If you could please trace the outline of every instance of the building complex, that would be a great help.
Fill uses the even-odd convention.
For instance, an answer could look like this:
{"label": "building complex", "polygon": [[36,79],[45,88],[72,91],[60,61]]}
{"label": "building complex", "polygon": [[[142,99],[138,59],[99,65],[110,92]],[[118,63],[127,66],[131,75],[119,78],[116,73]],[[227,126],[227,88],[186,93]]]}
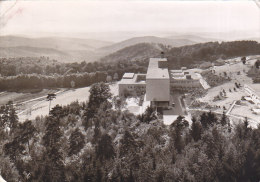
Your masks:
{"label": "building complex", "polygon": [[134,95],[140,93],[146,93],[146,101],[150,101],[153,106],[160,107],[168,107],[170,103],[170,95],[171,91],[176,90],[185,90],[197,88],[201,88],[200,77],[194,72],[188,70],[184,67],[180,70],[169,70],[168,63],[166,58],[150,58],[147,74],[143,74],[127,73],[124,74],[122,79],[119,83],[119,95],[122,96]]}

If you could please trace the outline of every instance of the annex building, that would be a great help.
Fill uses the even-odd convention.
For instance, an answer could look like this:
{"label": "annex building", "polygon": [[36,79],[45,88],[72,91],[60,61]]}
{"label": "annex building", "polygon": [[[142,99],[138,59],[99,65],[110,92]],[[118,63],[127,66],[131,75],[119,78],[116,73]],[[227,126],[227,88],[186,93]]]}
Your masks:
{"label": "annex building", "polygon": [[258,106],[260,106],[260,84],[245,84],[244,87],[245,91],[251,98],[254,103]]}
{"label": "annex building", "polygon": [[200,78],[194,73],[188,70],[184,67],[180,70],[169,70],[167,58],[150,58],[148,67],[147,74],[124,73],[122,80],[118,83],[119,87],[119,96],[126,97],[130,95],[139,95],[139,93],[146,93],[146,101],[150,101],[153,106],[160,107],[168,107],[170,103],[171,94],[170,96],[171,91],[176,90],[185,90],[197,88],[201,88]]}
{"label": "annex building", "polygon": [[171,79],[170,80],[171,90],[188,90],[196,88],[198,88],[202,87],[201,83],[200,78],[197,73],[193,72],[195,71],[187,70],[187,68],[183,66],[181,70],[169,70]]}
{"label": "annex building", "polygon": [[124,97],[126,97],[130,95],[138,95],[144,93],[145,93],[146,89],[146,74],[141,74],[129,73],[125,73],[122,78],[118,85],[119,87],[119,96]]}

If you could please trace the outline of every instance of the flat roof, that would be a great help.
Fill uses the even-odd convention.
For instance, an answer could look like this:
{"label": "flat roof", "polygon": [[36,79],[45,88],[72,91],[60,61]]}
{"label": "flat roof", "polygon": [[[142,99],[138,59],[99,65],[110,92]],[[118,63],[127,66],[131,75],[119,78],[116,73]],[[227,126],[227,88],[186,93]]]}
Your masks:
{"label": "flat roof", "polygon": [[121,78],[126,78],[130,79],[134,77],[135,74],[133,73],[124,73],[123,77]]}
{"label": "flat roof", "polygon": [[184,71],[182,70],[170,70],[171,73],[182,73]]}
{"label": "flat roof", "polygon": [[134,75],[133,76],[132,78],[122,78],[119,82],[118,84],[138,84],[136,85],[141,84],[145,84],[147,83],[143,80],[137,81],[137,77],[140,76],[144,76],[147,74],[140,74],[130,73]]}
{"label": "flat roof", "polygon": [[[171,78],[174,79],[178,79],[178,80],[182,79],[186,79],[186,75],[190,75],[193,80],[197,80],[200,79],[198,75],[192,70],[184,70],[186,71],[178,70],[169,70]],[[189,72],[189,74],[184,74],[184,72]]]}
{"label": "flat roof", "polygon": [[162,62],[167,62],[167,59],[165,58],[150,58],[149,64],[147,72],[146,79],[169,79],[169,73],[168,68],[160,68],[159,66],[159,62],[164,61]]}

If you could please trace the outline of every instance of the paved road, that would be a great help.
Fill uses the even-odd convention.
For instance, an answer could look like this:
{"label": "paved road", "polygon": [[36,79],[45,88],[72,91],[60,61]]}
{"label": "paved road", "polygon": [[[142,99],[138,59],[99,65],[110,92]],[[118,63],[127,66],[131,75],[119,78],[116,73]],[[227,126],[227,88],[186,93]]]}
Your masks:
{"label": "paved road", "polygon": [[235,102],[234,100],[230,107],[226,113],[228,115],[229,115],[236,103],[236,99]]}

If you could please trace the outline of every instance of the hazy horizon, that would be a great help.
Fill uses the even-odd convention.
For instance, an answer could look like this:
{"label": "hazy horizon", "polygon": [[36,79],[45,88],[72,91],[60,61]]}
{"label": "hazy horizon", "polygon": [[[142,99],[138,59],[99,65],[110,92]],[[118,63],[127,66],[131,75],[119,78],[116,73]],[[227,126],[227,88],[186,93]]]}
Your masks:
{"label": "hazy horizon", "polygon": [[29,37],[43,37],[54,36],[65,37],[88,38],[109,41],[121,41],[132,37],[149,36],[157,36],[162,37],[182,35],[195,35],[213,38],[220,40],[230,40],[260,37],[260,10],[253,1],[227,1],[223,2],[217,1],[197,1],[193,2],[167,1],[97,1],[92,1],[17,1],[16,3],[12,1],[1,1],[0,12],[0,35],[21,35]]}

